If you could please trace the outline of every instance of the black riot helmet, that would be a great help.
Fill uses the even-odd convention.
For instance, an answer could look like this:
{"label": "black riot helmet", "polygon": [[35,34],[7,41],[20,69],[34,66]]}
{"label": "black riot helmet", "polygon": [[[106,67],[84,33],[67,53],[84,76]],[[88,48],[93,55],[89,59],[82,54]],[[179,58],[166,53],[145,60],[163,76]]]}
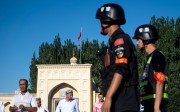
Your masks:
{"label": "black riot helmet", "polygon": [[[102,6],[97,10],[96,14],[96,18],[100,20],[101,22],[101,26],[102,28],[101,33],[102,35],[106,35],[108,34],[104,32],[106,28],[110,27],[112,25],[122,25],[126,23],[124,11],[122,7],[116,4],[112,3],[107,3],[109,4],[106,4]],[[102,23],[108,24],[108,26],[104,27],[103,28]]]}
{"label": "black riot helmet", "polygon": [[143,25],[142,25],[136,28],[133,39],[140,39],[144,42],[143,43],[147,44],[150,43],[154,43],[157,39],[158,41],[159,36],[157,30],[153,25],[145,24]]}
{"label": "black riot helmet", "polygon": [[96,14],[96,18],[100,20],[102,22],[100,23],[115,24],[122,25],[126,23],[124,11],[122,7],[116,4],[112,3],[107,3],[109,4],[106,4],[102,6],[97,10]]}

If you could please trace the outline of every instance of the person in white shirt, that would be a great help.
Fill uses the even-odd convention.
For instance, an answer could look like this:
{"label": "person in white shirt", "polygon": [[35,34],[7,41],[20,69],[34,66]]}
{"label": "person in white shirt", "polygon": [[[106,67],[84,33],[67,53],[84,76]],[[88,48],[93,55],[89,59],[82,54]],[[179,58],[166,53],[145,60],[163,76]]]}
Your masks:
{"label": "person in white shirt", "polygon": [[66,93],[66,98],[62,100],[60,100],[57,107],[56,108],[56,112],[79,112],[79,108],[75,99],[73,99],[73,91],[71,90],[67,90]]}
{"label": "person in white shirt", "polygon": [[14,96],[10,104],[9,111],[14,112],[24,112],[37,111],[37,105],[35,97],[27,91],[28,85],[28,81],[25,79],[20,79],[19,82],[20,92]]}
{"label": "person in white shirt", "polygon": [[2,101],[0,101],[0,112],[5,112],[5,110],[4,105]]}
{"label": "person in white shirt", "polygon": [[41,102],[41,98],[36,98],[37,104],[37,112],[49,112],[47,108],[43,106],[42,106]]}

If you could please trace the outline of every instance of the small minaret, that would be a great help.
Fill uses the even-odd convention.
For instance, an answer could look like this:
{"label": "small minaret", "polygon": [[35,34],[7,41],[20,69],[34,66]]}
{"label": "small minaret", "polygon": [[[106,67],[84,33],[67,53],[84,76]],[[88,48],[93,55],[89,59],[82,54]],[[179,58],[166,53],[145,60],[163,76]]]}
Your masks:
{"label": "small minaret", "polygon": [[73,64],[71,65],[76,64],[77,64],[77,59],[78,58],[74,57],[74,48],[73,50],[73,56],[70,60],[70,64]]}

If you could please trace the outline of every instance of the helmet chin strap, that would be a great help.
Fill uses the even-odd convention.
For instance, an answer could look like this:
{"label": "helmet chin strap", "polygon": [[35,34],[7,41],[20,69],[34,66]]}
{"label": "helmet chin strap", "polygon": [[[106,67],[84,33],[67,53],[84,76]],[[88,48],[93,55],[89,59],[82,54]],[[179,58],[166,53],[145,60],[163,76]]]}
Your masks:
{"label": "helmet chin strap", "polygon": [[145,46],[144,43],[140,49],[142,51],[146,50],[145,49]]}
{"label": "helmet chin strap", "polygon": [[100,32],[101,34],[105,36],[106,35],[108,34],[104,32],[105,29],[110,27],[111,25],[112,24],[108,24],[106,27],[102,26],[102,25],[101,23],[101,28],[102,28]]}
{"label": "helmet chin strap", "polygon": [[145,50],[145,45],[149,45],[147,44],[155,42],[152,40],[150,41],[143,41],[143,44],[141,50]]}
{"label": "helmet chin strap", "polygon": [[106,33],[105,33],[103,29],[101,29],[100,33],[105,36],[106,35],[108,34]]}

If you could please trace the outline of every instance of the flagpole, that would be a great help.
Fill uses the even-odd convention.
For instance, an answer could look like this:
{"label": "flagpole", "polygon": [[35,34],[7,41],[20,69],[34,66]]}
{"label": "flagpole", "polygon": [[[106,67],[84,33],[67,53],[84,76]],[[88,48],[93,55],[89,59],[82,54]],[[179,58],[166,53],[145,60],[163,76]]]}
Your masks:
{"label": "flagpole", "polygon": [[[82,44],[81,40],[79,44],[80,48],[80,58],[79,63],[82,64],[81,52],[82,48],[81,50]],[[82,26],[80,31],[81,37],[82,35]]]}
{"label": "flagpole", "polygon": [[81,41],[80,44],[80,58],[79,62],[81,65]]}

